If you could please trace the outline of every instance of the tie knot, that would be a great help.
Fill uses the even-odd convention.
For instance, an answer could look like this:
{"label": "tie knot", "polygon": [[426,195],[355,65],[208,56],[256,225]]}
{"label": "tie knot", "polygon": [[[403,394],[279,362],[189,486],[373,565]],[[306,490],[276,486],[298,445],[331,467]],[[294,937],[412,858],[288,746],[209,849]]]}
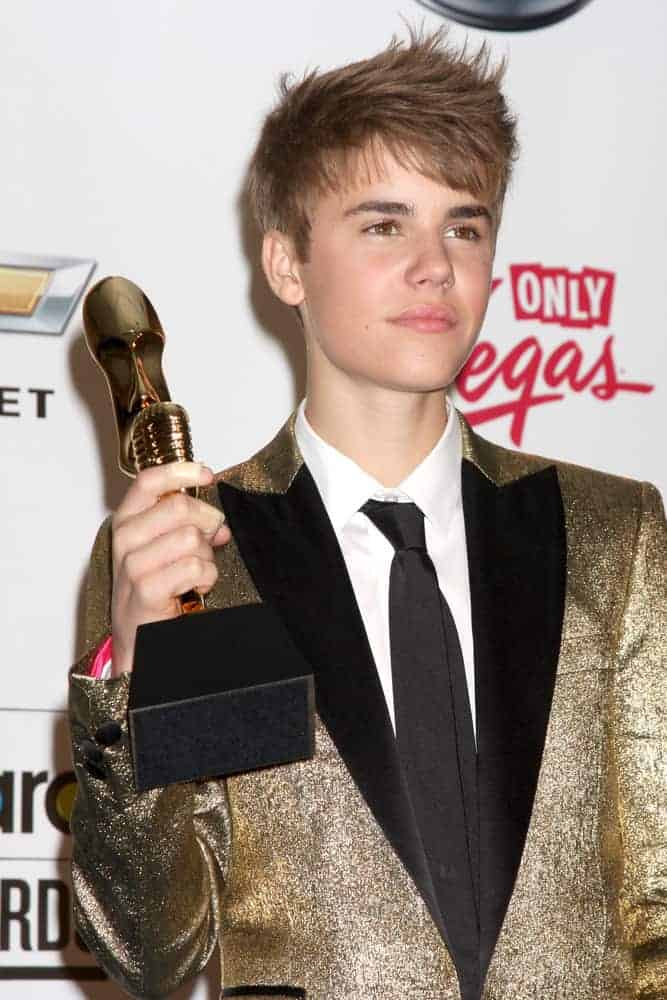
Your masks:
{"label": "tie knot", "polygon": [[425,549],[424,515],[416,504],[409,502],[381,501],[370,499],[361,508],[361,512],[365,514],[385,536],[392,545],[396,551],[411,549]]}

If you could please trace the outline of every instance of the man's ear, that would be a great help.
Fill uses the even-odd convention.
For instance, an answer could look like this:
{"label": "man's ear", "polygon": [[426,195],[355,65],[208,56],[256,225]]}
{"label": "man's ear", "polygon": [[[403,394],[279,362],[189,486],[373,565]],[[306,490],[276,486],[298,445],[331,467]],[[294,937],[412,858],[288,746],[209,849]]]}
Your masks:
{"label": "man's ear", "polygon": [[278,298],[286,304],[292,306],[298,306],[303,303],[305,296],[301,280],[298,261],[292,241],[289,236],[277,230],[270,230],[264,235],[262,249],[262,266],[268,282],[271,288]]}

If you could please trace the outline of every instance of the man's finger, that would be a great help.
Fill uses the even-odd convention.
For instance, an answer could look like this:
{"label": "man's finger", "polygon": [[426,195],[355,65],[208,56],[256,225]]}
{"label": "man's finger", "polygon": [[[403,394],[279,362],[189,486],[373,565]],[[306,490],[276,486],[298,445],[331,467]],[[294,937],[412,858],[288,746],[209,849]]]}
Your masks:
{"label": "man's finger", "polygon": [[214,562],[213,549],[198,529],[191,525],[187,525],[182,528],[153,539],[148,543],[132,550],[124,557],[122,571],[131,584],[145,576],[152,574],[189,555],[196,556],[203,561]]}
{"label": "man's finger", "polygon": [[214,475],[211,469],[201,463],[189,462],[173,462],[165,465],[151,467],[140,472],[119,506],[114,517],[114,524],[121,524],[128,518],[153,506],[161,496],[187,488],[210,485],[213,481]]}
{"label": "man's finger", "polygon": [[209,592],[218,577],[217,565],[213,562],[194,556],[187,556],[151,574],[147,574],[139,580],[134,589],[134,593],[142,606],[157,611],[161,609],[166,616],[171,616],[171,602],[181,594],[194,589],[201,593]]}
{"label": "man's finger", "polygon": [[120,523],[114,523],[113,551],[116,559],[149,543],[160,536],[170,533],[190,524],[197,528],[207,540],[211,540],[220,529],[224,522],[224,516],[220,510],[203,501],[197,500],[182,493],[173,493],[147,509],[140,512]]}

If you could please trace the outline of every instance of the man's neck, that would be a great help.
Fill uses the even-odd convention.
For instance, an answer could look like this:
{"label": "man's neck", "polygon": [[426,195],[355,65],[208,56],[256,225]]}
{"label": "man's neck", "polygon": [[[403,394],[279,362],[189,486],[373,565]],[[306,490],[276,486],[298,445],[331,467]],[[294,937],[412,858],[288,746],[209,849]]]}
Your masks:
{"label": "man's neck", "polygon": [[359,392],[337,388],[337,392],[327,391],[309,384],[305,414],[313,430],[330,445],[350,458],[365,471],[386,487],[395,487],[409,475],[431,451],[441,437],[447,422],[447,407],[444,390],[428,393],[404,393],[376,387]]}

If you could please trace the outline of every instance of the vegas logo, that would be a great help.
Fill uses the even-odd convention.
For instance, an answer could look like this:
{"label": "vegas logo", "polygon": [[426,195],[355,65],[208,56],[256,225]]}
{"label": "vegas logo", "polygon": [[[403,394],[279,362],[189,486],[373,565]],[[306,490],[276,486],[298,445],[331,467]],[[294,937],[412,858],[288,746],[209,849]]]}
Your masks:
{"label": "vegas logo", "polygon": [[[655,388],[649,383],[621,379],[614,352],[614,335],[608,334],[599,342],[599,328],[609,328],[616,279],[613,272],[588,268],[577,272],[564,268],[547,268],[538,263],[510,265],[510,288],[515,320],[544,325],[569,329],[577,333],[550,347],[547,331],[538,331],[521,339],[503,356],[494,344],[485,340],[478,342],[456,380],[456,388],[464,404],[472,404],[472,408],[463,412],[473,426],[510,416],[510,439],[515,446],[521,446],[529,413],[536,407],[563,401],[567,395],[588,393],[599,402],[610,402],[622,393],[648,394]],[[509,399],[483,405],[486,396],[498,392],[509,395]],[[494,279],[493,292],[507,283],[502,279]]]}

